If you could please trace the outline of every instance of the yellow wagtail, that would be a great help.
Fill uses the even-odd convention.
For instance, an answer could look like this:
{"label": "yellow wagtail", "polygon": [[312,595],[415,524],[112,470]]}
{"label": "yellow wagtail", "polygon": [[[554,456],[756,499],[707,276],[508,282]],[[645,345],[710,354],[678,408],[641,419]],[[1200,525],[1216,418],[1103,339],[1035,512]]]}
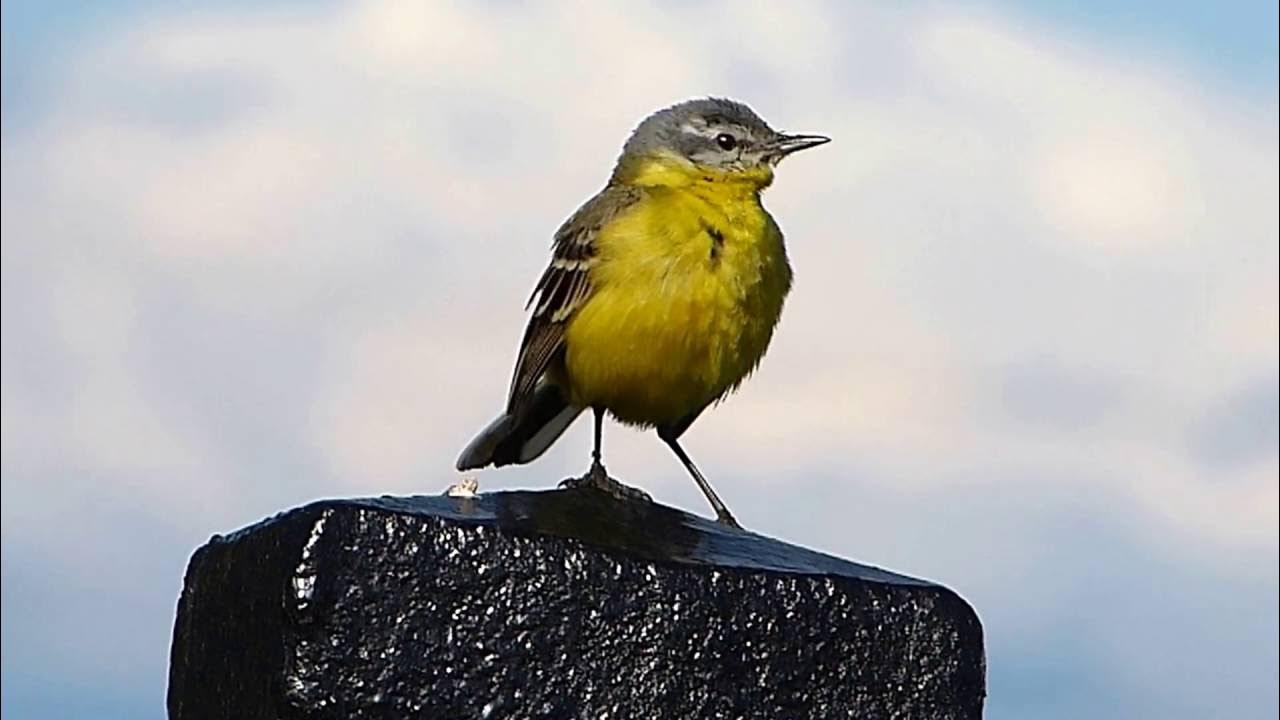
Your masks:
{"label": "yellow wagtail", "polygon": [[761,203],[760,193],[773,181],[775,165],[791,153],[828,142],[829,137],[776,133],[749,107],[731,100],[710,98],[684,102],[651,114],[631,134],[605,188],[583,205],[555,234],[552,259],[529,299],[534,311],[523,337],[505,412],[484,429],[461,453],[458,470],[530,462],[544,452],[586,407],[594,412],[594,446],[589,473],[565,484],[596,487],[621,497],[649,497],[610,478],[601,461],[602,422],[606,411],[622,423],[656,429],[660,438],[673,450],[715,509],[719,522],[740,527],[677,441],[704,409],[731,393],[755,368],[767,349],[792,281],[781,230]]}

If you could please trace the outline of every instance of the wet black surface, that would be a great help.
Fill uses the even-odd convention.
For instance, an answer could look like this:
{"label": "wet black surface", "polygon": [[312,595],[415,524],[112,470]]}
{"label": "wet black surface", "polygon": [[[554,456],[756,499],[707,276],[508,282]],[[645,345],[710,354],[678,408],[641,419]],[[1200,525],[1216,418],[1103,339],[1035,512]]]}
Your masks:
{"label": "wet black surface", "polygon": [[940,586],[735,530],[656,504],[622,503],[590,490],[494,493],[474,499],[425,497],[324,501],[287,513],[201,547],[190,564],[176,624],[170,675],[169,708],[172,717],[712,718],[980,717],[985,671],[980,624],[969,605]]}

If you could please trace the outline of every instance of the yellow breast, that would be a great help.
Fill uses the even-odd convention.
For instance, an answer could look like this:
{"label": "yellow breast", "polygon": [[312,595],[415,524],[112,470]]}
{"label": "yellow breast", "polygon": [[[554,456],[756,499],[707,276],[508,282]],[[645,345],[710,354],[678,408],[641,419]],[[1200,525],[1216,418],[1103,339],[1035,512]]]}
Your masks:
{"label": "yellow breast", "polygon": [[594,293],[569,322],[565,335],[567,383],[576,404],[604,406],[623,422],[645,425],[673,423],[730,392],[755,368],[767,348],[792,280],[780,230],[759,202],[759,182],[724,182],[711,178],[675,186],[665,183],[647,188],[645,198],[601,230],[595,241],[598,261],[590,272]]}

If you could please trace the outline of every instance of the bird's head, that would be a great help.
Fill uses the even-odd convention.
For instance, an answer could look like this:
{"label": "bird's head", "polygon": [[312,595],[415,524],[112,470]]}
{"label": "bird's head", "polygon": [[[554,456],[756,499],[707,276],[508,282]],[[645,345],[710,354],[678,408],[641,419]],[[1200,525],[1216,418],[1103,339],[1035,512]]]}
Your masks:
{"label": "bird's head", "polygon": [[626,143],[614,174],[615,180],[644,182],[646,177],[658,184],[665,184],[681,175],[700,176],[710,180],[739,180],[763,187],[772,180],[773,168],[784,158],[795,152],[827,143],[831,139],[818,135],[785,134],[774,130],[746,105],[729,99],[707,98],[687,101],[653,113],[638,126]]}

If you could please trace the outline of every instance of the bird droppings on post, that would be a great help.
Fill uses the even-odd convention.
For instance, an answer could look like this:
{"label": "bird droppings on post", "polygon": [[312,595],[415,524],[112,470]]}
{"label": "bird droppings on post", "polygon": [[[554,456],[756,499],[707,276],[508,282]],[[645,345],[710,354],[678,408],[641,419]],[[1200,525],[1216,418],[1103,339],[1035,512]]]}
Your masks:
{"label": "bird droppings on post", "polygon": [[467,475],[457,483],[451,485],[444,491],[443,495],[450,497],[469,499],[473,499],[477,497],[477,492],[479,488],[479,478],[473,475]]}

